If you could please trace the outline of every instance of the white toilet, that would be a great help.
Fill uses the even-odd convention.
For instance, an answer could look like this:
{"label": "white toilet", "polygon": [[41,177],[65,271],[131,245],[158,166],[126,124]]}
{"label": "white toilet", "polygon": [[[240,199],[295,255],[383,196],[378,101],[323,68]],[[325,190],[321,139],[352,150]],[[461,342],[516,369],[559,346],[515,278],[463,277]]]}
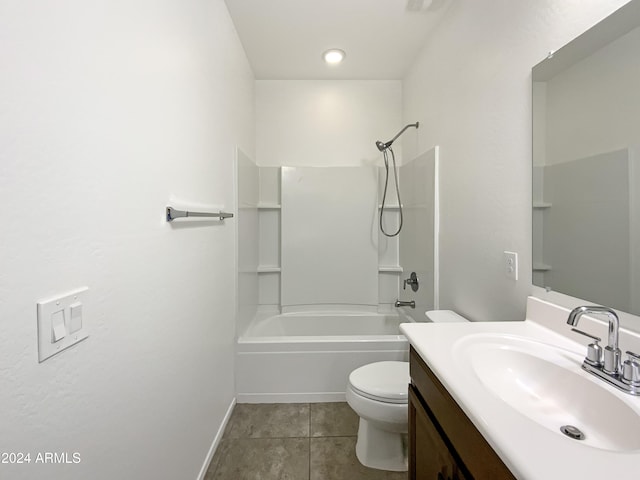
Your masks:
{"label": "white toilet", "polygon": [[[408,362],[392,361],[383,361],[365,365],[356,369],[350,374],[346,392],[347,403],[360,417],[356,451],[357,458],[363,465],[372,468],[391,471],[407,471],[407,449],[403,438],[408,430],[408,385],[410,381]],[[436,322],[463,322],[467,320],[454,312],[447,310],[427,311],[427,321]]]}

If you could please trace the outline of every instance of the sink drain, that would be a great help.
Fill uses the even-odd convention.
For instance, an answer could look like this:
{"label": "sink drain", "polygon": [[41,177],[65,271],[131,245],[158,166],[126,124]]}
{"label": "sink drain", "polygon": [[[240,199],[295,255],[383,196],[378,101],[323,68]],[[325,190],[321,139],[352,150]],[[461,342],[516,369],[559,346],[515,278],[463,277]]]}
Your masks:
{"label": "sink drain", "polygon": [[561,427],[560,426],[560,431],[564,434],[573,439],[579,440],[583,440],[585,437],[581,430],[574,426],[570,425],[565,425]]}

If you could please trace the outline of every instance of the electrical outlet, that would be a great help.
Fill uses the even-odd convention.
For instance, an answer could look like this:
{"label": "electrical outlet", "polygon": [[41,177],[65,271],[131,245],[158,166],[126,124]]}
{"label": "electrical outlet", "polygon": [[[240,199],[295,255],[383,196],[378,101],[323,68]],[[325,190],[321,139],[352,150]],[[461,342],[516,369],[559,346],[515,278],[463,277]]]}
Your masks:
{"label": "electrical outlet", "polygon": [[515,252],[504,251],[504,265],[505,273],[507,277],[517,281],[518,279],[518,262],[517,253]]}

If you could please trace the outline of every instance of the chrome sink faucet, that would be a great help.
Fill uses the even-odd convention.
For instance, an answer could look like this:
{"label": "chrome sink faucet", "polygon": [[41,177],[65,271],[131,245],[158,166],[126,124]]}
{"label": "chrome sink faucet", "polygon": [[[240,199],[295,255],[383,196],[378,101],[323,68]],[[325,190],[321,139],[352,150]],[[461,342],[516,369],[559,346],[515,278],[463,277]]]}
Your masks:
{"label": "chrome sink faucet", "polygon": [[610,308],[599,306],[580,306],[571,311],[568,318],[567,323],[572,326],[577,326],[579,319],[586,314],[601,314],[607,316],[609,321],[608,328],[608,344],[605,348],[604,353],[604,364],[603,369],[605,373],[612,374],[617,374],[620,370],[620,357],[621,353],[619,347],[619,319],[616,313]]}
{"label": "chrome sink faucet", "polygon": [[616,313],[610,308],[599,306],[580,306],[571,311],[566,323],[575,327],[582,316],[586,314],[594,314],[605,315],[608,319],[608,344],[604,350],[604,355],[602,355],[602,349],[598,344],[601,339],[590,334],[574,328],[572,330],[596,341],[589,345],[587,355],[582,365],[583,369],[625,392],[634,395],[640,395],[640,356],[627,350],[628,359],[623,362],[622,367],[620,362],[621,352],[619,348],[619,319]]}

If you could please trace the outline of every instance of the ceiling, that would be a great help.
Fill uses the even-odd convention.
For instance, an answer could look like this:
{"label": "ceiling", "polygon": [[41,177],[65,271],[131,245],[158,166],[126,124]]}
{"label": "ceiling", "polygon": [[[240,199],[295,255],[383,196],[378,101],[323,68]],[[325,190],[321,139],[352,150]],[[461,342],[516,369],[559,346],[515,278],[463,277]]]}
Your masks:
{"label": "ceiling", "polygon": [[[401,79],[407,71],[426,42],[427,37],[443,14],[451,0],[225,0],[255,75],[259,79]],[[330,67],[323,62],[322,53],[331,48],[340,48],[346,52],[346,59],[338,66]]]}

